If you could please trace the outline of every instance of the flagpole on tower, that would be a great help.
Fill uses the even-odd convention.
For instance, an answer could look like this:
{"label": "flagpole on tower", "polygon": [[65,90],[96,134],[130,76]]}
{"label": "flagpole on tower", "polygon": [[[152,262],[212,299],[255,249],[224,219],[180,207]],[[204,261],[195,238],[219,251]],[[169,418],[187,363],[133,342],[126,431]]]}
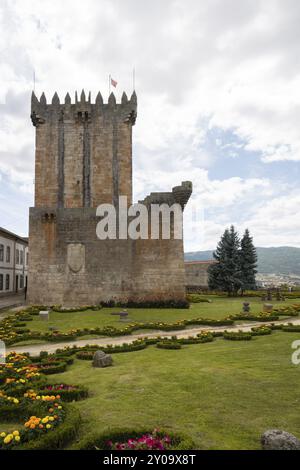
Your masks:
{"label": "flagpole on tower", "polygon": [[111,76],[109,73],[109,95],[110,97],[111,89]]}
{"label": "flagpole on tower", "polygon": [[135,90],[135,67],[133,67],[132,79],[133,89],[133,93]]}

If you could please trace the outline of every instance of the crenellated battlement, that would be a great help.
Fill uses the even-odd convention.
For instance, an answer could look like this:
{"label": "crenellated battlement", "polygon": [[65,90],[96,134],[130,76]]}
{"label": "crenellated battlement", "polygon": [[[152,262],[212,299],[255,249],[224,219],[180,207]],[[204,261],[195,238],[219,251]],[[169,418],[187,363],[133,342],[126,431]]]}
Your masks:
{"label": "crenellated battlement", "polygon": [[152,204],[162,204],[164,203],[170,206],[175,203],[180,204],[183,210],[187,203],[192,193],[192,182],[186,181],[181,183],[181,185],[172,188],[172,192],[152,192],[141,201],[138,202],[144,204],[149,207]]}
{"label": "crenellated battlement", "polygon": [[75,99],[73,104],[69,92],[66,95],[62,103],[56,91],[51,100],[48,104],[44,91],[39,100],[33,91],[31,101],[31,117],[34,127],[43,124],[47,120],[55,117],[60,118],[65,115],[76,119],[80,116],[91,117],[99,115],[110,115],[123,121],[128,122],[134,125],[136,120],[137,112],[137,97],[134,90],[129,100],[127,94],[123,92],[120,103],[117,103],[116,98],[113,92],[109,95],[107,103],[104,103],[103,98],[99,91],[93,104],[91,100],[91,91],[86,98],[86,95],[83,89],[79,98],[76,90],[75,95]]}

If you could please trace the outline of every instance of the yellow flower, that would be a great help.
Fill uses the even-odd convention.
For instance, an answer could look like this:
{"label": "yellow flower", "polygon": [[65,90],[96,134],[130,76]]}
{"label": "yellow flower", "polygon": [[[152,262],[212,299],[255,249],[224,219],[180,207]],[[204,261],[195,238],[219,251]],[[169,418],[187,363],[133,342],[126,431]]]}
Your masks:
{"label": "yellow flower", "polygon": [[48,423],[46,426],[47,429],[50,429],[51,427],[50,423],[49,425]]}
{"label": "yellow flower", "polygon": [[48,418],[46,417],[42,419],[42,423],[44,424],[48,423]]}
{"label": "yellow flower", "polygon": [[15,439],[18,443],[20,441],[20,437],[21,436],[17,435],[16,434]]}
{"label": "yellow flower", "polygon": [[4,433],[3,431],[0,435],[1,438],[4,438],[6,435],[5,431]]}
{"label": "yellow flower", "polygon": [[19,402],[19,400],[17,399],[15,399],[13,400],[14,404],[18,404]]}
{"label": "yellow flower", "polygon": [[13,435],[11,434],[9,434],[5,437],[4,442],[5,444],[9,444],[12,440],[13,439]]}
{"label": "yellow flower", "polygon": [[49,417],[49,421],[54,421],[54,417]]}
{"label": "yellow flower", "polygon": [[20,431],[16,430],[12,433],[14,436],[19,436],[19,432]]}

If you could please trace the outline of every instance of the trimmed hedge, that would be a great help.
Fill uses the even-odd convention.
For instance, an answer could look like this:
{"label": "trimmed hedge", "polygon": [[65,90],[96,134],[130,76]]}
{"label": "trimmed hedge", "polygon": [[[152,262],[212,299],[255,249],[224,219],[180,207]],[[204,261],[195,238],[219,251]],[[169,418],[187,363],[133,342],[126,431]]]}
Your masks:
{"label": "trimmed hedge", "polygon": [[223,338],[227,340],[234,340],[238,341],[243,340],[248,341],[252,339],[252,335],[251,332],[244,332],[240,331],[236,332],[232,332],[224,331],[223,334]]}
{"label": "trimmed hedge", "polygon": [[66,362],[60,362],[50,361],[48,362],[41,362],[36,364],[38,367],[39,372],[44,374],[47,375],[59,373],[67,371],[66,370],[67,366]]}
{"label": "trimmed hedge", "polygon": [[158,342],[156,345],[157,348],[162,349],[169,349],[174,350],[181,349],[182,346],[181,345],[178,341],[166,340],[165,340]]}
{"label": "trimmed hedge", "polygon": [[277,314],[275,315],[266,315],[262,314],[258,315],[254,315],[245,313],[241,313],[232,316],[233,321],[238,321],[236,320],[245,321],[250,321],[263,322],[274,321],[279,320],[279,316]]}
{"label": "trimmed hedge", "polygon": [[290,325],[282,326],[281,330],[285,332],[300,332],[300,325],[291,325],[293,324]]}
{"label": "trimmed hedge", "polygon": [[[77,450],[110,450],[110,447],[106,444],[110,441],[117,442],[125,442],[131,438],[137,439],[138,438],[145,434],[153,432],[153,430],[149,430],[149,428],[133,429],[127,428],[121,429],[109,429],[101,433],[95,433],[80,441],[74,448]],[[196,448],[195,444],[190,437],[180,433],[176,433],[161,429],[158,434],[162,436],[168,435],[171,439],[171,445],[167,450],[191,450]]]}
{"label": "trimmed hedge", "polygon": [[251,332],[252,336],[261,336],[268,335],[272,333],[272,329],[268,327],[264,326],[260,326],[262,327],[255,327],[251,328]]}

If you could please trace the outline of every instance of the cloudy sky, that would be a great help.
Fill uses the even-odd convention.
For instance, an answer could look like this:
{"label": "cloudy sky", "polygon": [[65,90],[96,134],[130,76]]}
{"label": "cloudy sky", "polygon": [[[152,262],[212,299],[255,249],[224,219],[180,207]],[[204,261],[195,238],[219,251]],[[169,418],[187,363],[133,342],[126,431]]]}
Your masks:
{"label": "cloudy sky", "polygon": [[186,180],[193,181],[194,193],[186,214],[185,247],[187,251],[214,248],[225,227],[232,223],[242,232],[248,226],[258,246],[300,245],[300,4],[299,0],[126,0],[0,0],[0,225],[25,236],[28,230],[28,207],[33,204],[34,176],[34,129],[30,122],[30,96],[33,86],[33,69],[36,77],[36,91],[39,96],[44,90],[49,100],[56,90],[62,99],[68,90],[71,95],[84,88],[95,96],[99,89],[107,100],[109,73],[118,83],[116,94],[118,99],[123,90],[132,93],[132,68],[136,70],[136,89],[138,97],[138,117],[133,136],[134,185],[135,199],[140,199],[152,191],[168,190]]}

